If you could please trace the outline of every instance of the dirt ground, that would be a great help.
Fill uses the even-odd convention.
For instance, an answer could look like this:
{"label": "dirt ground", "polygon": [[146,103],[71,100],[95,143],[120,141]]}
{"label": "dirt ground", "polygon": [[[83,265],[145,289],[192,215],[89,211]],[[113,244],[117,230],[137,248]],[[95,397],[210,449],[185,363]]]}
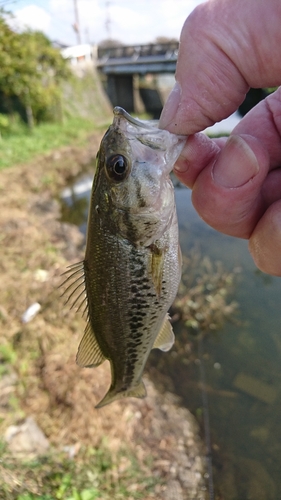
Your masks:
{"label": "dirt ground", "polygon": [[[0,432],[2,436],[9,425],[17,423],[27,416],[32,416],[55,448],[65,445],[90,445],[97,448],[105,437],[113,454],[125,443],[131,447],[136,458],[144,468],[144,474],[157,475],[165,479],[163,488],[152,496],[143,496],[144,500],[152,498],[175,499],[205,499],[203,447],[199,438],[197,424],[189,411],[180,407],[172,394],[160,395],[150,380],[145,380],[149,396],[143,400],[130,399],[114,403],[99,410],[93,408],[105,393],[110,382],[109,365],[105,363],[95,370],[78,368],[75,363],[76,350],[84,328],[84,320],[63,304],[58,287],[61,277],[67,266],[83,259],[84,240],[76,227],[60,221],[59,191],[76,175],[86,170],[95,157],[101,137],[97,134],[90,137],[86,148],[66,147],[24,165],[20,165],[0,172],[0,269],[1,273],[0,288],[0,375]],[[23,323],[21,318],[25,310],[36,301],[42,306],[40,311],[29,323]],[[144,459],[148,455],[152,457],[151,467],[145,470]]]}

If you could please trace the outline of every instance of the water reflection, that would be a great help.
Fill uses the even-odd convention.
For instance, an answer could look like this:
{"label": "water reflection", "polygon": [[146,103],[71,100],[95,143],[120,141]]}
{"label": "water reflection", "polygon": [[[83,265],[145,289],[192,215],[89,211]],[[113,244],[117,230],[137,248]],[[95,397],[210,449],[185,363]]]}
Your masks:
{"label": "water reflection", "polygon": [[[227,270],[240,269],[234,294],[240,309],[239,324],[226,323],[216,335],[207,335],[204,340],[204,355],[199,360],[197,339],[184,332],[181,324],[175,325],[176,335],[184,337],[186,353],[179,362],[176,352],[172,350],[169,357],[153,350],[149,369],[160,389],[173,391],[181,397],[183,402],[202,422],[202,397],[200,371],[200,362],[204,364],[206,376],[206,392],[208,396],[216,498],[227,500],[265,499],[276,500],[280,498],[281,482],[281,403],[280,398],[281,376],[281,341],[280,312],[281,282],[278,278],[267,276],[257,270],[248,252],[247,242],[219,234],[207,226],[198,216],[192,207],[190,193],[187,189],[176,189],[176,201],[178,209],[181,245],[183,254],[189,254],[191,249],[198,248],[202,256],[207,255],[213,261],[219,260]],[[85,194],[70,195],[64,198],[64,218],[68,215],[70,206],[75,215],[72,219],[85,233],[88,192],[85,203]]]}
{"label": "water reflection", "polygon": [[63,190],[61,194],[61,221],[71,223],[76,225],[80,227],[81,232],[85,235],[87,226],[87,217],[89,205],[90,196],[92,184],[92,178],[86,175],[81,177],[77,180],[71,185]]}

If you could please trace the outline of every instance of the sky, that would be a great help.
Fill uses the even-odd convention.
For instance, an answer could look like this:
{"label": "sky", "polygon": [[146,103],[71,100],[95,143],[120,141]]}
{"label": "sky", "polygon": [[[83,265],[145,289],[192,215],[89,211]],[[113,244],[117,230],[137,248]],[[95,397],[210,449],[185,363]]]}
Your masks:
{"label": "sky", "polygon": [[[77,0],[81,38],[82,43],[98,43],[107,38],[115,39],[126,44],[134,44],[152,42],[157,36],[165,36],[169,38],[178,38],[183,24],[188,15],[202,0]],[[74,0],[7,0],[7,7],[14,15],[16,24],[19,29],[26,27],[42,31],[53,41],[58,41],[68,45],[73,45],[77,43],[77,38],[73,26],[75,21],[74,8]]]}

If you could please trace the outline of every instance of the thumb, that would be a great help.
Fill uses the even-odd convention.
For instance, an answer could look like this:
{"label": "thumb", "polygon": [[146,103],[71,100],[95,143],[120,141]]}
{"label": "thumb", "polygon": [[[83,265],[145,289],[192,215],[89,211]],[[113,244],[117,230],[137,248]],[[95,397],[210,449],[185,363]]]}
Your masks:
{"label": "thumb", "polygon": [[269,161],[268,154],[255,138],[246,135],[242,136],[231,136],[215,160],[198,175],[193,187],[192,200],[195,208],[204,221],[217,230],[229,235],[244,238],[249,238],[253,230],[266,208],[261,192],[261,187],[268,171]]}
{"label": "thumb", "polygon": [[182,31],[176,73],[176,83],[163,109],[160,120],[160,128],[167,128],[173,133],[190,135],[203,130],[233,113],[243,101],[248,90],[249,86],[233,63],[205,33],[200,36],[201,28],[195,33],[198,15],[195,11],[187,20]]}
{"label": "thumb", "polygon": [[280,0],[270,0],[266,3],[262,0],[247,1],[239,0],[233,0],[229,2],[222,0],[213,0],[199,5],[186,20],[181,33],[176,74],[176,84],[165,105],[160,120],[160,127],[178,134],[190,135],[202,130],[216,122],[225,118],[234,112],[243,101],[249,87],[268,87],[280,84],[281,72],[279,63],[280,51],[277,40],[281,43],[281,32],[279,22],[281,11],[281,5]]}

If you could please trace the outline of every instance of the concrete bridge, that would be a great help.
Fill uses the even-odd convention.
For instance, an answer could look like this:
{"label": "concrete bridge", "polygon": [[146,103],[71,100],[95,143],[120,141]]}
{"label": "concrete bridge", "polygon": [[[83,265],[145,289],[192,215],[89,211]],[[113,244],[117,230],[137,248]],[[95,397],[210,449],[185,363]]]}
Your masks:
{"label": "concrete bridge", "polygon": [[[168,43],[162,43],[105,48],[99,47],[97,57],[96,66],[106,80],[106,90],[109,98],[113,106],[120,105],[130,112],[136,111],[136,103],[140,97],[147,112],[151,113],[156,118],[159,116],[163,105],[161,95],[158,88],[154,85],[140,84],[136,85],[136,75],[139,83],[146,74],[160,74],[175,73],[178,51],[178,42],[170,42]],[[139,96],[135,94],[139,92]]]}

